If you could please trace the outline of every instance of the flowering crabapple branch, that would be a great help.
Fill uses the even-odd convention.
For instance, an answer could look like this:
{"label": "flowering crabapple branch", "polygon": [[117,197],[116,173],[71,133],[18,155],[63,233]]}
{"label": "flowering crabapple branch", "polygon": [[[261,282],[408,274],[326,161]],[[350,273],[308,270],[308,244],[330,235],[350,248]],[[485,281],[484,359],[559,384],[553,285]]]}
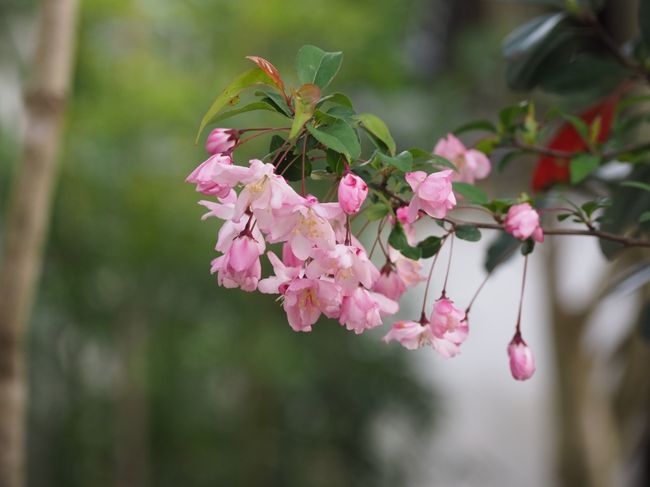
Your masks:
{"label": "flowering crabapple branch", "polygon": [[[374,114],[357,112],[349,98],[341,93],[323,94],[341,66],[342,53],[328,53],[314,46],[302,47],[295,62],[300,87],[288,90],[278,70],[269,61],[253,56],[248,58],[257,65],[234,80],[216,99],[201,122],[199,133],[208,125],[248,111],[269,110],[284,120],[282,126],[259,128],[214,128],[204,144],[209,157],[186,177],[206,199],[198,202],[208,210],[202,217],[221,221],[211,268],[220,286],[277,295],[293,331],[308,333],[323,315],[358,335],[383,324],[384,319],[397,313],[402,295],[426,280],[420,319],[395,321],[382,339],[386,342],[396,341],[408,350],[429,346],[445,357],[455,357],[469,335],[469,311],[493,271],[488,274],[463,312],[449,296],[448,284],[453,262],[453,243],[456,238],[468,241],[480,240],[480,229],[500,230],[520,241],[525,259],[519,310],[514,335],[508,346],[511,373],[516,380],[529,379],[535,371],[534,358],[521,333],[521,312],[528,256],[546,235],[587,235],[617,241],[629,246],[650,246],[647,242],[596,230],[542,229],[540,215],[526,195],[516,200],[491,200],[473,184],[491,174],[492,163],[483,151],[467,147],[451,133],[438,141],[432,151],[414,148],[399,152],[386,124]],[[427,302],[432,278],[442,246],[451,239],[441,296],[431,305]],[[269,149],[248,162],[240,161],[238,149],[250,139],[269,136]],[[461,221],[452,216],[461,199],[467,207],[489,213],[496,223]],[[418,238],[417,229],[428,218],[443,228],[443,234]],[[309,193],[309,180],[327,180],[333,182],[324,199]],[[369,253],[359,236],[373,222],[378,230]],[[237,109],[241,91],[256,85],[256,101]],[[575,218],[590,225],[595,206],[587,211],[575,206]],[[262,276],[262,258],[267,258],[273,273]],[[362,134],[374,148],[370,154],[363,154]],[[427,278],[422,275],[423,260],[433,258]],[[381,248],[383,262],[372,262],[375,247]],[[354,228],[360,219],[366,219],[355,236]],[[244,139],[240,136],[247,132],[255,132]]]}

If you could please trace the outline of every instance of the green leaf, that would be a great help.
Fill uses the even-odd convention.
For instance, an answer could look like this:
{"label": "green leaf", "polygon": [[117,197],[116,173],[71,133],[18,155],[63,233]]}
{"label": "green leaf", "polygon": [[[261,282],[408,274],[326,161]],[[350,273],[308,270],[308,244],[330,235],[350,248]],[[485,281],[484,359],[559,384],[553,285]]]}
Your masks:
{"label": "green leaf", "polygon": [[367,220],[372,221],[379,220],[383,218],[390,213],[390,209],[383,203],[376,203],[369,206],[364,210],[364,215],[366,216]]}
{"label": "green leaf", "polygon": [[322,89],[326,87],[336,75],[341,65],[343,57],[343,52],[326,52],[316,46],[310,45],[304,45],[298,52],[296,62],[296,67],[299,81],[304,84],[309,84],[313,83]]}
{"label": "green leaf", "polygon": [[[636,234],[650,234],[650,222],[639,222],[640,216],[650,208],[650,193],[645,187],[631,186],[626,187],[622,184],[614,187],[611,197],[612,205],[605,210],[603,222],[600,230],[617,234],[623,234],[632,232]],[[650,165],[641,164],[634,167],[629,177],[630,181],[624,183],[631,183],[641,181],[650,181]],[[600,238],[599,242],[604,255],[610,260],[625,247],[621,244]]]}
{"label": "green leaf", "polygon": [[277,111],[289,117],[294,116],[284,97],[280,94],[276,92],[264,90],[260,90],[255,92],[255,96],[261,96],[263,101],[273,105],[276,110]]}
{"label": "green leaf", "polygon": [[326,160],[328,167],[333,174],[342,175],[345,168],[345,155],[330,149],[326,149]]}
{"label": "green leaf", "polygon": [[482,205],[488,203],[488,198],[485,192],[479,188],[470,184],[466,183],[458,182],[453,182],[452,184],[454,192],[459,194],[463,196],[469,203]]}
{"label": "green leaf", "polygon": [[418,243],[417,247],[421,249],[421,258],[429,258],[437,254],[440,249],[442,245],[442,238],[435,236],[430,236]]}
{"label": "green leaf", "polygon": [[639,218],[639,222],[642,223],[650,221],[650,211],[645,211],[647,212],[642,213]]}
{"label": "green leaf", "polygon": [[510,132],[516,127],[518,118],[526,114],[528,110],[529,101],[523,101],[517,104],[507,107],[501,110],[499,114],[499,119],[501,130],[501,132]]}
{"label": "green leaf", "polygon": [[385,122],[375,115],[370,113],[364,113],[357,115],[356,119],[360,122],[363,128],[381,142],[388,150],[391,156],[394,156],[396,152],[396,144]]}
{"label": "green leaf", "polygon": [[402,253],[406,257],[415,260],[420,259],[422,251],[417,247],[411,247],[408,241],[401,223],[397,222],[393,227],[388,239],[388,243],[394,248]]}
{"label": "green leaf", "polygon": [[346,95],[338,92],[324,97],[318,102],[318,106],[320,106],[326,102],[343,106],[353,109],[353,105],[351,99]]}
{"label": "green leaf", "polygon": [[580,154],[573,158],[570,163],[570,180],[572,184],[577,184],[583,181],[599,167],[600,162],[600,158],[597,156],[589,154]]}
{"label": "green leaf", "polygon": [[452,169],[453,171],[458,172],[457,168],[452,162],[445,158],[441,156],[435,154],[431,154],[430,157],[434,165],[440,166],[444,167],[448,169]]}
{"label": "green leaf", "polygon": [[392,166],[399,170],[403,172],[407,172],[412,171],[413,163],[413,158],[410,152],[404,151],[394,157],[389,156],[378,151],[375,153],[375,157],[380,160],[384,164]]}
{"label": "green leaf", "polygon": [[492,242],[488,248],[486,255],[485,266],[487,272],[491,272],[498,266],[510,258],[514,253],[520,244],[520,241],[507,233],[503,232]]}
{"label": "green leaf", "polygon": [[349,124],[342,120],[337,120],[331,124],[315,127],[308,123],[307,128],[314,138],[327,147],[335,151],[345,155],[348,161],[352,162],[360,156],[361,150],[360,143],[356,132]]}
{"label": "green leaf", "polygon": [[532,253],[534,249],[535,245],[535,241],[531,238],[529,238],[523,242],[522,243],[520,249],[522,255],[528,255]]}
{"label": "green leaf", "polygon": [[593,80],[598,80],[598,84],[606,88],[613,88],[620,83],[623,79],[631,74],[630,70],[620,65],[612,59],[599,55],[587,53],[579,53],[566,60],[561,60],[558,65],[545,71],[540,81],[540,85],[545,91],[563,95],[583,93],[585,88],[593,84]]}
{"label": "green leaf", "polygon": [[270,111],[277,112],[276,108],[270,104],[263,101],[259,101],[257,102],[253,102],[238,109],[222,112],[213,118],[212,122],[216,122],[244,113],[252,111],[261,110],[265,110]]}
{"label": "green leaf", "polygon": [[630,187],[650,192],[650,184],[645,183],[638,181],[625,181],[619,184],[622,186]]}
{"label": "green leaf", "polygon": [[290,132],[289,137],[292,140],[296,138],[307,121],[311,119],[314,113],[317,101],[320,97],[320,89],[315,84],[303,84],[296,92],[294,99],[294,105],[295,115]]}
{"label": "green leaf", "polygon": [[202,119],[196,137],[195,143],[198,143],[201,133],[208,124],[212,122],[214,118],[220,111],[234,100],[236,100],[238,95],[245,89],[256,84],[262,84],[273,85],[273,80],[262,70],[258,66],[243,73],[234,80],[218,95]]}
{"label": "green leaf", "polygon": [[539,16],[531,20],[518,28],[506,37],[504,41],[502,51],[505,58],[512,58],[523,55],[530,52],[547,41],[552,36],[553,32],[557,27],[568,15],[564,12],[558,12]]}
{"label": "green leaf", "polygon": [[497,129],[493,123],[487,120],[477,120],[465,124],[457,128],[453,132],[454,134],[459,135],[466,132],[475,131],[485,131],[493,133],[497,133]]}
{"label": "green leaf", "polygon": [[588,125],[580,118],[574,115],[566,113],[561,113],[562,118],[566,120],[573,126],[580,136],[585,143],[590,144],[589,129]]}
{"label": "green leaf", "polygon": [[472,225],[460,225],[455,227],[455,235],[460,239],[472,242],[480,241],[481,237],[481,232],[476,226]]}

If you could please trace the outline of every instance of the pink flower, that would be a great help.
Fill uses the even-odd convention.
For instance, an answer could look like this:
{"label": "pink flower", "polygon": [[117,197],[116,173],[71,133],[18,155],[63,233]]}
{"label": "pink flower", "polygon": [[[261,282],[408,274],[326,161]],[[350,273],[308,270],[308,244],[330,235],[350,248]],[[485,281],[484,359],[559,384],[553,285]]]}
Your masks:
{"label": "pink flower", "polygon": [[228,154],[233,150],[239,138],[239,134],[237,130],[232,129],[216,128],[208,135],[205,145],[207,152],[211,154]]}
{"label": "pink flower", "polygon": [[378,293],[371,292],[362,287],[358,287],[352,294],[343,298],[340,313],[339,322],[345,325],[348,330],[353,331],[357,334],[361,334],[364,331],[378,326],[382,324],[382,316],[394,314],[398,311],[399,307],[398,303]]}
{"label": "pink flower", "polygon": [[510,207],[506,216],[505,223],[505,228],[507,232],[511,234],[516,238],[521,240],[525,240],[531,237],[536,241],[541,243],[544,240],[543,231],[540,225],[538,212],[532,208],[529,203],[522,203]]}
{"label": "pink flower", "polygon": [[338,317],[341,298],[339,288],[331,282],[322,280],[300,278],[291,282],[284,293],[284,302],[283,306],[286,312],[290,326],[296,331],[309,332],[322,313],[331,318]]}
{"label": "pink flower", "polygon": [[383,294],[389,298],[398,301],[407,289],[416,285],[424,279],[420,274],[421,266],[420,262],[404,257],[402,254],[389,246],[389,260],[382,269],[380,275],[375,284],[373,290]]}
{"label": "pink flower", "polygon": [[417,171],[405,174],[406,180],[413,190],[414,195],[409,205],[408,216],[408,222],[411,223],[417,219],[419,211],[423,211],[434,218],[444,218],[449,210],[455,207],[456,201],[452,188],[451,179],[452,170],[445,170],[427,175],[424,171]]}
{"label": "pink flower", "polygon": [[464,312],[454,306],[452,301],[446,298],[440,298],[435,304],[430,320],[430,326],[433,334],[432,345],[440,354],[446,357],[452,357],[458,354],[460,351],[459,347],[467,338],[469,330],[468,323]]}
{"label": "pink flower", "polygon": [[487,156],[480,151],[473,149],[468,149],[463,145],[461,141],[452,134],[448,134],[446,138],[441,138],[437,143],[433,151],[433,153],[449,160],[457,167],[458,171],[452,174],[452,180],[473,184],[478,179],[483,179],[487,177],[491,170],[491,165]]}
{"label": "pink flower", "polygon": [[536,370],[534,357],[530,349],[522,338],[518,331],[508,346],[508,350],[510,369],[514,379],[522,381],[531,378]]}
{"label": "pink flower", "polygon": [[266,294],[284,294],[289,284],[295,279],[302,276],[303,270],[300,264],[296,266],[287,265],[282,261],[272,252],[268,252],[267,255],[273,267],[275,275],[260,280],[258,286],[259,291]]}
{"label": "pink flower", "polygon": [[340,205],[344,212],[350,215],[357,213],[368,195],[368,185],[359,177],[349,171],[341,180],[338,187],[338,200]]}
{"label": "pink flower", "polygon": [[[213,260],[211,271],[213,273],[218,272],[218,283],[227,288],[241,287],[242,290],[250,292],[255,290],[261,275],[261,266],[259,257],[264,250],[264,245],[263,241],[259,242],[250,235],[240,235],[233,239],[225,254]],[[218,243],[217,247],[221,247]]]}
{"label": "pink flower", "polygon": [[309,196],[293,206],[288,204],[272,213],[274,223],[269,230],[269,242],[287,241],[294,256],[303,261],[311,256],[314,248],[333,250],[336,243],[336,234],[329,220],[335,218],[342,213],[337,204],[327,203],[319,203],[315,197]]}
{"label": "pink flower", "polygon": [[349,295],[355,292],[360,284],[370,290],[380,275],[376,267],[369,259],[363,247],[351,245],[337,244],[333,250],[329,251],[317,249],[312,253],[313,260],[307,265],[306,272],[307,277],[316,278],[323,276],[329,276],[333,278],[335,283],[343,289],[345,295]]}
{"label": "pink flower", "polygon": [[247,210],[251,210],[255,215],[262,231],[268,231],[275,224],[274,215],[275,211],[286,206],[291,207],[304,203],[304,199],[288,184],[284,178],[275,174],[273,165],[255,159],[250,161],[250,165],[246,172],[221,170],[222,175],[230,181],[233,179],[245,185],[240,194],[235,206],[233,219],[238,220]]}
{"label": "pink flower", "polygon": [[287,266],[296,267],[302,267],[303,261],[297,257],[295,255],[292,251],[289,242],[284,242],[282,249],[282,259],[283,263]]}
{"label": "pink flower", "polygon": [[425,344],[431,343],[432,339],[431,329],[428,325],[412,321],[399,321],[394,324],[389,332],[384,336],[383,340],[387,343],[394,340],[397,341],[408,350],[415,350]]}
{"label": "pink flower", "polygon": [[196,184],[196,191],[208,195],[222,197],[227,197],[232,188],[232,185],[222,183],[215,179],[215,177],[220,167],[226,165],[232,165],[232,159],[227,155],[218,154],[213,155],[193,170],[191,174],[186,178],[186,182]]}

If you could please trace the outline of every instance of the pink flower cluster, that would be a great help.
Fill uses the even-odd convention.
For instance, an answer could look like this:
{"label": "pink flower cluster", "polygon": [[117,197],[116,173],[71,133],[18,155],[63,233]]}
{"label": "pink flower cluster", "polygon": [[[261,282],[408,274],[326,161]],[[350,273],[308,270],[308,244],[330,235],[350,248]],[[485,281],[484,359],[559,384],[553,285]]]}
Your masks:
{"label": "pink flower cluster", "polygon": [[[236,139],[222,137],[225,129],[217,129],[208,136],[208,151],[220,150],[199,166],[188,176],[187,181],[196,185],[197,192],[217,197],[217,201],[199,201],[208,211],[203,218],[214,217],[225,220],[218,233],[216,248],[222,254],[212,261],[212,272],[217,274],[218,283],[225,287],[280,295],[291,327],[296,331],[310,331],[321,315],[336,319],[349,330],[359,334],[382,323],[382,317],[398,312],[398,300],[406,289],[420,282],[418,262],[407,259],[397,252],[392,252],[389,261],[380,272],[370,260],[363,245],[350,234],[346,216],[358,212],[368,193],[368,187],[362,179],[348,171],[339,184],[339,202],[322,203],[315,196],[298,194],[281,175],[276,174],[274,165],[254,159],[246,167],[234,164],[231,155]],[[262,279],[260,258],[266,252],[273,269],[274,275]],[[266,249],[266,244],[281,244],[282,257]]]}
{"label": "pink flower cluster", "polygon": [[444,357],[454,357],[460,352],[460,346],[467,338],[469,331],[468,321],[465,313],[454,306],[452,301],[444,297],[435,302],[432,314],[429,319],[423,318],[420,322],[408,321],[400,321],[394,324],[383,340],[387,342],[396,340],[407,349],[412,350],[427,345],[431,346]]}

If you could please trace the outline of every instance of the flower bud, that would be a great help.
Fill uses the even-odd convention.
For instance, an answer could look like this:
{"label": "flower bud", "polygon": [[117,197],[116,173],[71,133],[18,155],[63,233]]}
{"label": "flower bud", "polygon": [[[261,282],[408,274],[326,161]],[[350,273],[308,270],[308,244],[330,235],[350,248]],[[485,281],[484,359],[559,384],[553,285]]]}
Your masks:
{"label": "flower bud", "polygon": [[512,375],[514,379],[522,381],[531,378],[536,369],[533,353],[517,332],[513,338],[508,347],[509,362]]}
{"label": "flower bud", "polygon": [[211,154],[227,154],[233,150],[239,138],[238,131],[233,129],[216,128],[211,132],[207,138],[205,145],[207,152]]}
{"label": "flower bud", "polygon": [[538,242],[543,242],[543,231],[539,223],[539,215],[537,211],[531,207],[530,203],[522,203],[510,207],[506,216],[505,223],[505,230],[516,238],[521,240],[525,240],[531,237]]}
{"label": "flower bud", "polygon": [[348,214],[356,214],[359,210],[366,198],[368,193],[368,186],[361,178],[352,173],[348,172],[341,180],[338,189],[338,199],[341,209]]}

